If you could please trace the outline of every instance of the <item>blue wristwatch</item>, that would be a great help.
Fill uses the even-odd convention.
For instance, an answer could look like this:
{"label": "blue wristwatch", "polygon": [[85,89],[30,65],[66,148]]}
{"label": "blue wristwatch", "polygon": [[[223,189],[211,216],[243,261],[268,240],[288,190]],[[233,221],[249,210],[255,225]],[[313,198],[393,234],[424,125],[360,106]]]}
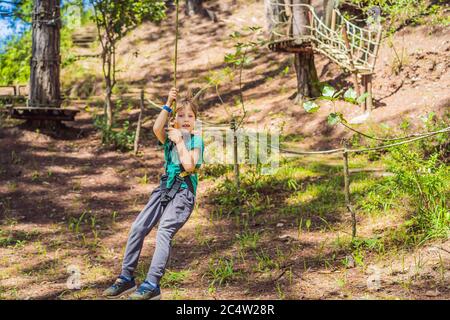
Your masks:
{"label": "blue wristwatch", "polygon": [[173,111],[169,106],[165,105],[163,106],[163,110],[165,110],[170,113],[174,112]]}

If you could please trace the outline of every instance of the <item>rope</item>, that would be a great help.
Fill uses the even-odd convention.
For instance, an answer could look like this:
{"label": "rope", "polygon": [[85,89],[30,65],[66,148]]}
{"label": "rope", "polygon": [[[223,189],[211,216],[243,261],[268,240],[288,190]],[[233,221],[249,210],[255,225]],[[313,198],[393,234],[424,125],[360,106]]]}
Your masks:
{"label": "rope", "polygon": [[271,149],[275,149],[282,152],[287,154],[304,155],[310,155],[327,154],[331,154],[344,152],[345,149],[343,148],[331,149],[327,150],[311,151],[299,150],[301,151],[283,149],[278,147],[270,146]]}
{"label": "rope", "polygon": [[176,0],[175,7],[176,5],[176,35],[175,40],[174,59],[174,87],[177,87],[177,74],[178,54],[178,50],[179,30],[179,0]]}
{"label": "rope", "polygon": [[[369,135],[360,131],[349,126],[345,123],[341,122],[342,125],[348,129],[367,138],[374,140],[381,141],[386,141],[384,142],[403,140],[415,137],[420,137],[435,133],[435,132],[415,133],[413,134],[401,137],[389,138],[382,138],[374,136]],[[450,127],[448,127],[444,129],[446,129],[450,128]]]}
{"label": "rope", "polygon": [[288,154],[303,155],[324,154],[345,153],[343,152],[352,153],[359,153],[379,150],[386,149],[397,146],[407,144],[433,136],[439,134],[443,133],[450,132],[450,127],[444,129],[424,135],[405,141],[395,143],[383,146],[373,147],[374,148],[351,149],[341,148],[335,149],[316,151],[301,151],[289,150],[272,146],[270,146],[271,149],[275,149],[284,153]]}
{"label": "rope", "polygon": [[439,134],[447,132],[450,132],[450,127],[446,128],[438,131],[432,132],[426,135],[422,136],[412,139],[388,145],[375,147],[371,148],[355,149],[347,149],[344,151],[351,153],[356,153],[372,151],[385,149],[405,144],[407,144],[433,136]]}
{"label": "rope", "polygon": [[[433,136],[444,133],[450,132],[450,127],[449,127],[436,131],[422,134],[418,137],[416,133],[405,138],[416,136],[415,138],[408,140],[387,145],[370,148],[353,149],[341,148],[325,150],[315,151],[308,151],[302,150],[300,151],[283,149],[278,147],[270,146],[271,149],[275,149],[282,152],[287,154],[304,155],[324,154],[345,153],[343,152],[352,153],[358,153],[385,149],[411,143],[417,141]],[[388,140],[392,141],[404,139],[405,137],[389,139]]]}
{"label": "rope", "polygon": [[[177,75],[178,55],[178,51],[179,29],[179,0],[176,0],[175,3],[176,10],[175,35],[174,59],[174,70],[173,74],[174,86],[176,89],[177,85]],[[176,112],[177,104],[176,99],[174,102],[174,109],[173,107],[174,112],[173,112],[169,115],[167,123],[166,128],[168,131],[171,122]]]}

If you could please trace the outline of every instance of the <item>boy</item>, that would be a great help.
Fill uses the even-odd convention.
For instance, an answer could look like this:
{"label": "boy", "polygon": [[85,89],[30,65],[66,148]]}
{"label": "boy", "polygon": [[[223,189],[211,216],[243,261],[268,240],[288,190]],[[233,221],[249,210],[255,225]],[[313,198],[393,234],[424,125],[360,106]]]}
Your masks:
{"label": "boy", "polygon": [[[130,231],[122,266],[122,272],[113,285],[104,291],[104,296],[108,298],[116,298],[136,290],[129,297],[133,300],[161,300],[161,293],[159,282],[165,272],[165,268],[170,255],[171,242],[176,233],[186,222],[190,216],[194,207],[198,177],[195,171],[202,164],[204,144],[200,136],[193,135],[197,113],[197,109],[194,103],[188,98],[178,102],[174,124],[166,134],[165,127],[168,119],[172,111],[171,106],[177,99],[178,92],[176,88],[172,88],[169,94],[167,102],[158,116],[153,127],[154,133],[159,141],[164,145],[165,173],[161,178],[160,185],[153,191],[147,204],[135,220]],[[145,238],[159,220],[159,225],[156,238],[156,247],[148,273],[145,281],[137,288],[133,275],[136,268]]]}

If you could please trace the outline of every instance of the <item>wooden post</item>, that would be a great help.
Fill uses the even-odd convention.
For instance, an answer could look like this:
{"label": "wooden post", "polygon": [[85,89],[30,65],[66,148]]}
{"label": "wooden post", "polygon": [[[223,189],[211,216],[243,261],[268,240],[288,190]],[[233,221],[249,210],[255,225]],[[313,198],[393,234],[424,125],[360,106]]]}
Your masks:
{"label": "wooden post", "polygon": [[236,124],[236,120],[233,118],[231,122],[231,129],[233,132],[233,154],[234,170],[235,182],[237,189],[238,191],[240,187],[239,173],[238,154],[237,134],[236,131],[237,131]]}
{"label": "wooden post", "polygon": [[331,29],[334,31],[336,27],[336,12],[333,8],[332,12],[331,21]]}
{"label": "wooden post", "polygon": [[136,131],[135,135],[134,146],[134,155],[137,155],[138,150],[139,146],[140,133],[141,129],[142,117],[144,109],[144,91],[142,88],[140,98],[140,111],[138,119]]}
{"label": "wooden post", "polygon": [[[366,93],[367,91],[367,76],[366,74],[362,74],[361,77],[362,86],[363,90],[362,94]],[[363,111],[366,111],[367,109],[367,98],[366,100],[362,102],[363,107]]]}
{"label": "wooden post", "polygon": [[356,215],[351,206],[350,197],[350,189],[349,191],[350,183],[349,167],[348,160],[347,143],[345,140],[344,145],[343,159],[344,167],[344,190],[346,206],[351,215],[352,219],[352,238],[356,238]]}
{"label": "wooden post", "polygon": [[372,84],[372,74],[363,74],[362,77],[362,84],[364,92],[362,94],[367,93],[367,97],[364,101],[363,103],[363,107],[364,111],[368,111],[371,112],[373,108],[373,103]]}
{"label": "wooden post", "polygon": [[371,112],[373,108],[373,102],[372,83],[372,74],[368,74],[366,80],[366,84],[368,96],[366,100],[366,103],[368,111]]}
{"label": "wooden post", "polygon": [[332,22],[332,17],[334,10],[335,5],[335,1],[333,0],[324,0],[323,3],[323,19],[322,19],[324,23],[327,27],[331,28]]}
{"label": "wooden post", "polygon": [[342,34],[345,45],[348,51],[350,60],[350,64],[353,70],[351,70],[353,75],[355,90],[358,97],[362,94],[361,93],[358,78],[358,74],[356,69],[354,65],[353,56],[351,51],[351,47],[350,45],[346,27],[345,24],[342,27]]}
{"label": "wooden post", "polygon": [[310,31],[310,35],[314,37],[315,25],[314,17],[311,11],[309,9],[308,12],[308,17],[310,25],[311,30]]}
{"label": "wooden post", "polygon": [[372,72],[375,67],[376,62],[377,60],[380,44],[382,36],[382,29],[380,26],[377,32],[376,38],[376,42],[375,47],[373,52],[374,56],[373,60],[372,61]]}

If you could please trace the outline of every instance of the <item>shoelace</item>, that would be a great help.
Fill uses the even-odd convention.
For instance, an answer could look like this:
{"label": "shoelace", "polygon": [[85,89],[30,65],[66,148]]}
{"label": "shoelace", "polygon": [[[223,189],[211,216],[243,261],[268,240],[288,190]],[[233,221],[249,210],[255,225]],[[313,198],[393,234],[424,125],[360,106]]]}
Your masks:
{"label": "shoelace", "polygon": [[118,287],[124,284],[127,282],[131,281],[133,280],[129,280],[121,276],[120,276],[115,282],[112,286],[113,290],[114,289],[120,288]]}
{"label": "shoelace", "polygon": [[155,289],[149,286],[146,286],[142,285],[138,288],[137,292],[138,294],[142,294],[141,295],[151,291],[155,290]]}
{"label": "shoelace", "polygon": [[124,283],[125,282],[121,279],[118,279],[112,286],[113,290],[114,289],[120,288],[118,287]]}

